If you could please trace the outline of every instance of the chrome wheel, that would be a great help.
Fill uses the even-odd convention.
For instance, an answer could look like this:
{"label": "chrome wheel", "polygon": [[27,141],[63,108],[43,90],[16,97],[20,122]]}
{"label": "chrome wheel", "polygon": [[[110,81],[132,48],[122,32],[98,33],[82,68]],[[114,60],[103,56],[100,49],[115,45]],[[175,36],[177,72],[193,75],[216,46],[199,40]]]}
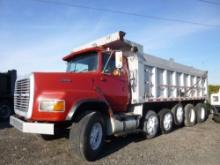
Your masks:
{"label": "chrome wheel", "polygon": [[170,130],[172,127],[173,120],[172,115],[171,113],[168,113],[164,115],[163,125],[165,130]]}
{"label": "chrome wheel", "polygon": [[176,111],[176,117],[179,123],[182,123],[183,121],[183,116],[184,114],[183,107],[178,107]]}
{"label": "chrome wheel", "polygon": [[150,116],[147,122],[147,132],[149,135],[153,135],[156,134],[158,127],[159,122],[157,117],[155,116]]}
{"label": "chrome wheel", "polygon": [[204,120],[205,120],[205,108],[203,106],[201,109],[201,119]]}
{"label": "chrome wheel", "polygon": [[195,121],[196,113],[195,115],[195,110],[193,109],[191,109],[190,114],[190,122],[194,122]]}
{"label": "chrome wheel", "polygon": [[103,133],[102,127],[100,123],[96,122],[98,123],[95,123],[92,127],[90,135],[90,140],[89,138],[90,145],[92,149],[93,150],[97,150],[101,144]]}

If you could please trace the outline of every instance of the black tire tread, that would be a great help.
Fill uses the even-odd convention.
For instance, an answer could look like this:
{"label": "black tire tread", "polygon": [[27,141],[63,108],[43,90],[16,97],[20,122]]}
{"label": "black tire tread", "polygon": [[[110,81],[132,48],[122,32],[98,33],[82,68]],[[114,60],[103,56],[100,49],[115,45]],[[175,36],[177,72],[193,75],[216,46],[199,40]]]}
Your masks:
{"label": "black tire tread", "polygon": [[173,129],[174,119],[173,121],[172,128],[169,130],[168,131],[163,128],[163,119],[165,114],[169,112],[169,114],[170,112],[173,118],[173,115],[170,109],[167,109],[165,108],[163,109],[158,113],[160,126],[161,133],[164,134],[170,133]]}
{"label": "black tire tread", "polygon": [[218,123],[220,123],[220,113],[214,113],[213,116],[213,120]]}
{"label": "black tire tread", "polygon": [[[152,135],[147,134],[144,130],[144,123],[143,125],[143,132],[146,139],[151,139],[155,137],[156,136],[157,136],[159,128],[159,126],[158,126],[156,134],[152,136]],[[145,120],[152,115],[153,115],[157,116],[158,120],[159,123],[159,119],[157,113],[151,110],[147,112],[145,116],[145,119],[143,120]]]}
{"label": "black tire tread", "polygon": [[6,116],[1,116],[0,114],[0,119],[4,121],[9,119],[10,115],[14,114],[13,113],[13,109],[9,103],[10,102],[4,101],[0,103],[0,107],[3,106],[7,106],[9,109],[9,115],[5,117]]}
{"label": "black tire tread", "polygon": [[[196,119],[195,120],[194,122],[191,122],[189,117],[188,112],[189,114],[192,107],[194,110],[195,111],[195,110],[194,106],[191,104],[187,104],[184,108],[184,125],[187,127],[191,127],[195,125],[196,123]],[[195,116],[195,119],[197,117]],[[196,112],[195,113],[196,116]]]}
{"label": "black tire tread", "polygon": [[[84,160],[88,160],[90,161],[95,160],[98,155],[97,153],[88,151],[87,146],[87,141],[88,135],[87,137],[88,125],[91,123],[89,122],[95,118],[98,119],[96,118],[103,120],[101,121],[104,128],[104,122],[101,113],[93,111],[92,113],[91,111],[87,113],[83,116],[79,122],[75,123],[73,123],[70,131],[70,145],[71,149],[73,149],[76,154]],[[103,136],[105,136],[105,129],[103,128]],[[102,143],[103,145],[103,142]]]}
{"label": "black tire tread", "polygon": [[183,105],[180,103],[176,104],[171,110],[171,111],[173,114],[174,124],[177,126],[182,126],[184,121],[184,113],[183,116],[183,122],[181,123],[179,123],[176,117],[176,112],[178,107],[181,106],[182,106],[183,109]]}
{"label": "black tire tread", "polygon": [[[203,103],[198,103],[195,107],[196,113],[197,117],[196,115],[197,121],[197,123],[201,123],[207,120],[207,115],[208,117],[206,105]],[[205,116],[204,120],[201,119],[200,114],[201,107],[203,107],[205,110]]]}

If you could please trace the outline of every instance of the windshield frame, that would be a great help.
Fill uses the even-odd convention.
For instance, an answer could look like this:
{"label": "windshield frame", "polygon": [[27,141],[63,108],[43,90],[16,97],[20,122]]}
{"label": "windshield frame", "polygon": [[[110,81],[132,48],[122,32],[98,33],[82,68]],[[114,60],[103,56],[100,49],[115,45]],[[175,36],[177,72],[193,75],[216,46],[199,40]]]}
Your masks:
{"label": "windshield frame", "polygon": [[[99,59],[99,51],[97,51],[93,50],[95,51],[90,51],[75,55],[74,57],[67,61],[67,63],[66,72],[77,73],[83,73],[94,72],[98,72],[99,70],[99,65],[100,67],[99,62],[100,64]],[[93,56],[97,58],[91,60],[95,60],[96,63],[95,66],[91,66],[95,68],[90,70],[88,67],[88,70],[80,70],[82,71],[71,70],[71,65],[75,63],[72,62],[78,58],[78,61],[85,59],[87,59],[82,57],[86,57],[84,56],[91,57]],[[80,64],[80,63],[81,62],[77,63]]]}

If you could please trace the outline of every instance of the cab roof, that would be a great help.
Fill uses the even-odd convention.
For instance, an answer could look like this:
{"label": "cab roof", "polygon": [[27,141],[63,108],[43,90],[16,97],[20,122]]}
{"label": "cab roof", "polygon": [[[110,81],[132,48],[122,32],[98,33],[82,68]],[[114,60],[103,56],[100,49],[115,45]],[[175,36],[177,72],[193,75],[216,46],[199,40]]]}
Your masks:
{"label": "cab roof", "polygon": [[94,47],[92,48],[88,48],[84,49],[74,52],[73,52],[69,54],[64,57],[63,58],[64,61],[68,61],[72,59],[74,57],[80,54],[82,54],[87,52],[91,52],[95,51],[93,52],[98,51],[96,52],[101,51],[104,49],[100,47]]}
{"label": "cab roof", "polygon": [[139,52],[143,52],[143,46],[135,42],[124,39],[124,37],[126,33],[122,31],[119,31],[98,39],[87,44],[83,45],[78,48],[74,49],[73,52],[63,58],[64,61],[68,61],[69,60],[75,56],[79,54],[84,53],[90,51],[97,51],[104,50],[108,48],[112,50],[130,51],[132,47],[137,47]]}

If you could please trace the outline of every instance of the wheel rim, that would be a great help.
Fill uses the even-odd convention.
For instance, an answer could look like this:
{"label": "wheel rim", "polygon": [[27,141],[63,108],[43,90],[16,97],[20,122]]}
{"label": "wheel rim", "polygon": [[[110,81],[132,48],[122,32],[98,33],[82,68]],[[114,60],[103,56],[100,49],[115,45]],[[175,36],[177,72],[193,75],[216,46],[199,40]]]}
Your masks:
{"label": "wheel rim", "polygon": [[205,108],[203,106],[201,109],[201,113],[200,116],[201,114],[201,119],[204,120],[205,118]]}
{"label": "wheel rim", "polygon": [[5,118],[9,117],[10,115],[10,108],[6,105],[4,105],[0,107],[0,117]]}
{"label": "wheel rim", "polygon": [[195,113],[194,109],[191,109],[190,114],[190,121],[192,124],[195,120]]}
{"label": "wheel rim", "polygon": [[178,107],[177,109],[176,116],[178,123],[182,123],[183,121],[183,108],[182,107]]}
{"label": "wheel rim", "polygon": [[155,135],[157,131],[158,124],[158,120],[156,116],[150,116],[147,122],[147,133],[150,135]]}
{"label": "wheel rim", "polygon": [[165,130],[170,130],[172,126],[173,119],[172,118],[172,114],[170,113],[166,113],[164,116],[163,125]]}
{"label": "wheel rim", "polygon": [[100,145],[102,140],[103,132],[102,127],[100,123],[95,123],[92,127],[90,135],[90,140],[89,138],[91,148],[93,149],[91,150],[96,150],[98,149]]}

